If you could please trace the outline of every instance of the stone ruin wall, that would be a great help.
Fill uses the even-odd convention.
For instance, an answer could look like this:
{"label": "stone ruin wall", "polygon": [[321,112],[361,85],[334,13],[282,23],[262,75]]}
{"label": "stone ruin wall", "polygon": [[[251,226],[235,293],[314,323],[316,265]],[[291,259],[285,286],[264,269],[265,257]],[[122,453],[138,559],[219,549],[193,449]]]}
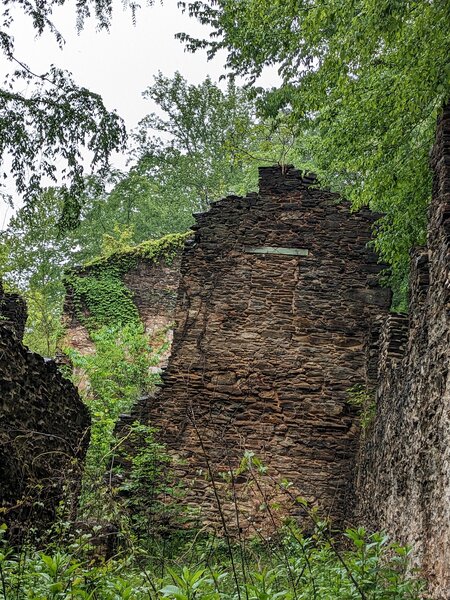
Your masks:
{"label": "stone ruin wall", "polygon": [[[266,506],[279,504],[281,514],[300,512],[276,483],[285,478],[295,483],[291,491],[317,503],[338,522],[365,523],[370,530],[386,529],[397,542],[411,544],[415,563],[423,567],[435,599],[450,598],[450,466],[449,362],[450,216],[450,111],[447,107],[440,121],[432,162],[435,173],[427,247],[414,250],[411,263],[411,299],[409,316],[388,314],[389,294],[376,286],[381,266],[366,246],[375,216],[365,211],[353,215],[335,195],[315,189],[293,169],[283,176],[278,169],[262,169],[260,193],[241,198],[231,197],[214,204],[209,213],[198,215],[194,239],[187,243],[182,259],[174,345],[162,389],[155,397],[144,397],[123,426],[137,418],[160,429],[160,435],[177,461],[176,474],[186,485],[184,502],[195,510],[201,506],[200,524],[220,528],[217,503],[210,481],[212,476],[229,528],[235,528],[237,514],[240,528],[253,533],[267,520]],[[152,264],[127,277],[148,327],[159,311],[152,311],[150,289],[163,283],[167,274],[155,273]],[[347,403],[349,388],[361,383],[376,396],[376,417],[360,436],[355,409]],[[268,466],[268,473],[254,477],[253,473],[236,471],[233,493],[229,481],[229,470],[237,468],[245,450],[253,452]],[[252,254],[255,247],[308,249],[309,255]],[[71,334],[76,343],[77,322],[73,320]],[[175,264],[172,289],[178,288]],[[275,509],[271,516],[278,520],[280,513]],[[240,508],[236,514],[233,494]]]}
{"label": "stone ruin wall", "polygon": [[[293,500],[299,494],[339,522],[345,521],[353,508],[352,482],[358,430],[356,409],[348,403],[349,387],[367,383],[364,346],[370,319],[387,312],[391,292],[378,286],[378,274],[383,267],[367,246],[375,216],[366,210],[351,214],[348,205],[336,195],[310,186],[316,182],[291,168],[286,174],[276,167],[260,170],[260,192],[243,198],[230,197],[215,203],[207,213],[196,215],[195,238],[187,243],[182,259],[173,348],[160,393],[137,406],[134,417],[160,429],[160,436],[176,459],[176,475],[185,487],[184,503],[198,514],[202,526],[220,527],[217,493],[229,532],[238,528],[251,535],[262,529],[272,529],[285,515],[302,513]],[[255,474],[257,468],[238,470],[245,452],[253,453],[267,468],[267,472]],[[293,483],[287,492],[279,487],[283,479]],[[234,485],[230,485],[230,470],[234,470]]]}
{"label": "stone ruin wall", "polygon": [[434,170],[433,196],[430,208],[427,248],[418,248],[412,255],[411,272],[411,295],[409,316],[393,315],[381,325],[378,366],[379,385],[376,396],[376,420],[362,438],[358,461],[357,488],[357,518],[366,522],[371,529],[384,529],[398,542],[411,545],[416,563],[422,567],[430,584],[433,598],[445,600],[450,597],[450,310],[450,107],[446,107],[439,122],[436,141],[432,156],[432,166]]}
{"label": "stone ruin wall", "polygon": [[[158,370],[166,366],[172,341],[174,314],[178,284],[181,255],[179,250],[175,257],[168,261],[163,258],[156,262],[150,258],[142,257],[122,276],[122,280],[127,288],[131,291],[133,300],[146,331],[149,335],[151,345],[159,356]],[[73,290],[68,286],[64,307],[63,324],[66,331],[62,345],[71,347],[83,354],[94,352],[94,346],[75,306]],[[89,276],[92,270],[90,267],[79,267],[76,271],[77,277]],[[85,306],[83,317],[89,317],[89,311]],[[159,353],[162,348],[166,349]]]}
{"label": "stone ruin wall", "polygon": [[26,320],[26,305],[16,294],[5,294],[0,284],[0,521],[8,524],[8,534],[11,539],[20,539],[32,527],[42,534],[55,518],[55,511],[63,497],[64,487],[75,492],[80,480],[81,466],[87,449],[90,421],[87,409],[82,403],[74,386],[60,374],[54,362],[29,351],[21,342]]}

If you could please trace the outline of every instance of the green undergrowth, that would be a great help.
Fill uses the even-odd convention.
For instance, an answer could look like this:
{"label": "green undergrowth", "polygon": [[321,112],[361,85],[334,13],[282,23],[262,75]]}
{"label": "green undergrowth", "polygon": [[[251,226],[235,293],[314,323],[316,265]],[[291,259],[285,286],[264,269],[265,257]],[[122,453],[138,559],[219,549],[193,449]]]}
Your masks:
{"label": "green undergrowth", "polygon": [[222,538],[197,532],[180,538],[178,546],[164,540],[149,546],[120,553],[106,561],[95,555],[95,534],[77,533],[63,543],[55,542],[42,551],[29,545],[16,550],[0,539],[0,599],[59,600],[163,600],[353,600],[420,599],[423,585],[409,569],[408,549],[391,544],[384,534],[368,534],[363,528],[347,530],[337,551],[337,540],[324,534],[323,528],[320,524],[310,537],[291,527],[269,540],[261,538],[230,545]]}
{"label": "green undergrowth", "polygon": [[159,381],[159,375],[151,373],[150,367],[158,363],[159,357],[152,349],[142,324],[134,322],[119,326],[104,326],[90,333],[96,351],[85,355],[69,348],[67,352],[75,369],[73,377],[91,414],[91,437],[85,464],[80,505],[82,513],[88,513],[90,517],[105,517],[104,497],[107,492],[107,480],[105,476],[114,450],[115,441],[114,432],[120,414],[129,412],[141,394],[153,389]]}
{"label": "green undergrowth", "polygon": [[91,331],[99,327],[107,325],[135,323],[139,322],[139,316],[133,300],[132,293],[123,282],[123,276],[135,267],[140,260],[144,259],[156,262],[163,260],[169,265],[182,249],[191,232],[180,234],[170,234],[158,240],[146,241],[136,246],[114,251],[86,263],[82,269],[74,269],[67,271],[64,277],[64,284],[71,293],[71,297],[77,318]]}
{"label": "green undergrowth", "polygon": [[[133,247],[128,245],[126,231],[118,240],[109,240],[104,246],[104,255],[84,265],[83,269],[75,269],[66,273],[65,280],[78,319],[87,329],[93,346],[90,352],[81,353],[71,348],[66,349],[73,367],[72,378],[90,412],[92,425],[79,502],[81,519],[101,523],[114,522],[120,529],[123,511],[126,519],[133,500],[142,508],[139,515],[148,520],[158,496],[150,481],[156,482],[158,465],[164,463],[164,453],[156,442],[149,444],[154,432],[141,432],[143,439],[142,446],[136,443],[136,453],[124,461],[128,464],[128,480],[124,480],[114,462],[115,455],[122,452],[115,431],[121,414],[130,413],[139,397],[152,392],[161,379],[153,367],[157,367],[166,348],[164,329],[150,337],[140,319],[131,290],[124,283],[123,277],[143,259],[156,263],[162,261],[169,265],[181,251],[190,233],[168,235],[158,240],[145,242]],[[132,500],[122,501],[114,487],[120,478],[123,495],[132,493]],[[139,486],[146,488],[138,495]],[[158,461],[152,459],[156,451]]]}

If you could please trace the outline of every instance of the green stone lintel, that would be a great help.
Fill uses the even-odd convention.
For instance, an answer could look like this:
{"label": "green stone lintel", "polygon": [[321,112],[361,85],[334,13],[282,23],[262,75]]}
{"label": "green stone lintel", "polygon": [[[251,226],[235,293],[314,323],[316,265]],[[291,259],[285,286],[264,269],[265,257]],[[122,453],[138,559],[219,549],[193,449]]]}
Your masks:
{"label": "green stone lintel", "polygon": [[245,247],[243,252],[254,254],[276,254],[280,255],[303,256],[308,256],[309,252],[308,249],[300,248],[294,248],[272,247]]}

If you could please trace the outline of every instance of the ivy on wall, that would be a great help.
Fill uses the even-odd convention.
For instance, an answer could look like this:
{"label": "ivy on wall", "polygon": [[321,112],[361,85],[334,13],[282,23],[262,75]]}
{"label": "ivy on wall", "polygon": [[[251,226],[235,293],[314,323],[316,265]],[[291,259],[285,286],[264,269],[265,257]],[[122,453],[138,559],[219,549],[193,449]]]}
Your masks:
{"label": "ivy on wall", "polygon": [[169,265],[184,246],[185,240],[192,234],[188,232],[181,234],[170,234],[158,240],[147,241],[129,249],[114,252],[106,256],[98,258],[85,264],[84,269],[72,269],[65,274],[64,281],[68,294],[72,301],[77,318],[91,331],[105,325],[123,325],[139,322],[139,315],[131,292],[123,282],[123,276],[137,265],[140,260],[145,259],[155,262],[164,261]]}

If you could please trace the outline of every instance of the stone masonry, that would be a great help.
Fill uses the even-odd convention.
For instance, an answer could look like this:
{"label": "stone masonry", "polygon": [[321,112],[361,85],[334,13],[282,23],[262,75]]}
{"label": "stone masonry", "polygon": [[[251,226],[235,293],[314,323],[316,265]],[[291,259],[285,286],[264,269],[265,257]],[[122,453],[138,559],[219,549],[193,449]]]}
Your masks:
{"label": "stone masonry", "polygon": [[[344,522],[352,511],[352,485],[358,426],[356,410],[348,401],[353,385],[375,386],[365,367],[365,344],[370,320],[387,312],[391,292],[378,286],[378,274],[383,267],[368,247],[375,216],[366,210],[350,213],[348,204],[332,193],[318,189],[315,180],[290,167],[285,173],[277,167],[260,169],[260,193],[242,197],[229,197],[213,204],[208,212],[196,216],[195,237],[187,243],[182,259],[173,348],[160,393],[139,406],[141,420],[159,428],[160,436],[176,460],[176,473],[185,486],[185,504],[198,514],[201,525],[255,534],[256,530],[272,530],[285,515],[302,513],[294,497],[301,495],[339,523]],[[225,518],[221,523],[218,503]]]}
{"label": "stone masonry", "polygon": [[[26,319],[26,305],[17,295],[4,293],[0,283],[0,521],[8,524],[8,536],[14,540],[20,539],[32,528],[42,535],[55,517],[55,511],[63,497],[74,499],[76,489],[80,481],[80,473],[89,438],[90,419],[86,408],[82,403],[74,386],[59,373],[55,363],[29,351],[21,342]],[[70,490],[75,493],[67,495]]]}
{"label": "stone masonry", "polygon": [[[122,279],[125,285],[131,292],[133,300],[146,331],[150,337],[150,342],[156,354],[161,348],[168,348],[161,353],[160,367],[166,365],[172,340],[172,328],[178,283],[181,251],[169,261],[163,258],[156,261],[152,258],[142,257],[123,275]],[[64,310],[64,316],[63,320],[66,333],[64,343],[84,354],[93,352],[94,347],[85,325],[81,322],[73,301],[73,291],[68,286]],[[76,271],[78,277],[90,276],[92,267],[79,267]]]}
{"label": "stone masonry", "polygon": [[434,170],[433,198],[430,206],[427,247],[415,249],[411,263],[411,295],[409,316],[391,316],[382,326],[379,346],[378,373],[380,383],[377,391],[375,421],[362,438],[357,475],[357,520],[366,522],[370,529],[384,529],[398,542],[411,545],[415,563],[421,566],[430,584],[432,597],[443,600],[450,598],[450,303],[450,107],[446,107],[439,121],[436,141],[432,156],[432,166]]}

